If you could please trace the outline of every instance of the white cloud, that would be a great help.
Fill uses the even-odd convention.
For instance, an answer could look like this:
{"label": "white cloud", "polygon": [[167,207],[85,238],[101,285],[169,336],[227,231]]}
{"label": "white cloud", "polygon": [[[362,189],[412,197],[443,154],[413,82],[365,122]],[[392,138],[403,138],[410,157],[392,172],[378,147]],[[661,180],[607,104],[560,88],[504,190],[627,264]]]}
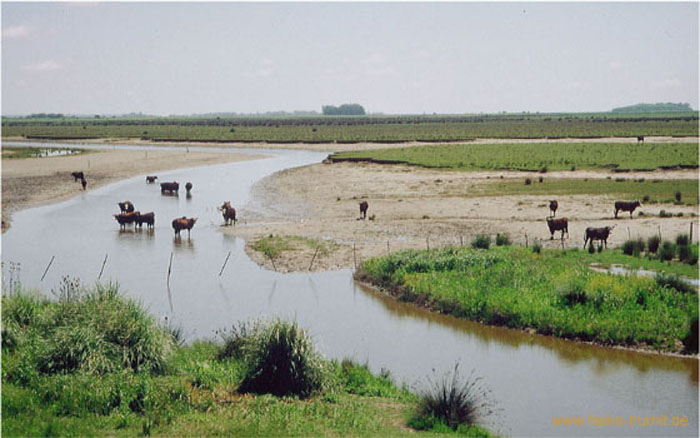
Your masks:
{"label": "white cloud", "polygon": [[18,25],[14,26],[2,27],[2,39],[20,39],[27,38],[30,34],[30,30],[28,26],[24,25]]}
{"label": "white cloud", "polygon": [[55,71],[63,68],[62,65],[51,60],[47,60],[39,63],[27,65],[22,68],[27,71],[38,72]]}
{"label": "white cloud", "polygon": [[374,53],[362,60],[365,73],[369,76],[396,76],[396,69],[391,65],[385,56],[379,53]]}

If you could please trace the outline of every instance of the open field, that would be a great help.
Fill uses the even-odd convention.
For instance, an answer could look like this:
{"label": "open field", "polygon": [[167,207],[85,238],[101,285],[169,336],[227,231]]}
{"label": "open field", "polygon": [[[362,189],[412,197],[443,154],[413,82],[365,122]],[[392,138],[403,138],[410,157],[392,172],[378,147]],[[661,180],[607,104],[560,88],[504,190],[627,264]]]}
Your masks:
{"label": "open field", "polygon": [[402,163],[426,167],[465,170],[517,170],[536,171],[600,169],[623,171],[681,167],[698,168],[698,142],[694,143],[662,144],[647,143],[635,144],[605,143],[571,143],[472,145],[417,146],[408,148],[338,153],[331,156],[334,161],[358,161],[363,160],[381,163]]}
{"label": "open field", "polygon": [[624,115],[607,113],[593,114],[520,114],[453,116],[393,116],[345,117],[320,116],[296,117],[239,117],[225,116],[211,117],[117,118],[3,119],[3,137],[23,137],[27,139],[75,139],[124,138],[154,141],[259,142],[288,143],[304,142],[308,143],[401,142],[419,141],[436,142],[465,141],[480,138],[584,138],[655,136],[698,136],[698,113],[683,113]]}
{"label": "open field", "polygon": [[[513,328],[529,328],[543,334],[599,343],[678,352],[697,352],[698,293],[696,288],[684,291],[661,285],[651,278],[614,276],[594,272],[588,267],[595,257],[580,251],[543,251],[539,253],[525,248],[501,247],[485,250],[466,248],[451,248],[428,251],[406,251],[367,260],[356,274],[356,278],[388,289],[391,294],[402,300],[419,303],[440,312],[493,325],[503,325]],[[693,339],[691,324],[695,324]]]}

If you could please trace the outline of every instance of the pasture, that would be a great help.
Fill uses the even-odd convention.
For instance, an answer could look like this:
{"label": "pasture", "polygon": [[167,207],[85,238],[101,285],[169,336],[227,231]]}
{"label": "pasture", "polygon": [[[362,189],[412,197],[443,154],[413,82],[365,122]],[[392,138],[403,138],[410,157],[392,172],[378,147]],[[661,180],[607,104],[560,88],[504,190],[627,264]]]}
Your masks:
{"label": "pasture", "polygon": [[698,168],[698,143],[655,144],[651,143],[541,143],[507,144],[496,145],[478,144],[427,146],[419,146],[396,149],[385,149],[369,151],[342,152],[331,155],[333,161],[370,161],[378,163],[401,163],[431,168],[451,169],[463,171],[486,170],[517,170],[547,172],[547,171],[592,169],[622,171],[681,167]]}
{"label": "pasture", "polygon": [[4,118],[2,124],[2,137],[23,137],[29,139],[98,139],[107,138],[138,139],[161,142],[170,141],[308,143],[404,142],[417,141],[434,142],[465,141],[477,138],[515,138],[519,139],[538,138],[584,138],[654,136],[698,136],[698,116],[695,112],[677,114],[614,115],[610,113],[588,114],[525,114],[442,116],[373,116],[363,117],[301,116],[295,117],[249,116],[155,117],[125,118],[78,118],[44,119]]}
{"label": "pasture", "polygon": [[[594,272],[588,267],[595,257],[576,251],[558,251],[542,250],[538,253],[522,247],[498,247],[487,250],[464,248],[450,248],[428,251],[405,251],[366,261],[356,275],[358,279],[386,288],[401,300],[419,303],[437,311],[488,324],[534,330],[542,334],[606,344],[678,352],[692,343],[691,327],[698,319],[698,291],[684,292],[659,284],[652,278],[610,275]],[[626,256],[618,255],[618,260],[624,262]]]}

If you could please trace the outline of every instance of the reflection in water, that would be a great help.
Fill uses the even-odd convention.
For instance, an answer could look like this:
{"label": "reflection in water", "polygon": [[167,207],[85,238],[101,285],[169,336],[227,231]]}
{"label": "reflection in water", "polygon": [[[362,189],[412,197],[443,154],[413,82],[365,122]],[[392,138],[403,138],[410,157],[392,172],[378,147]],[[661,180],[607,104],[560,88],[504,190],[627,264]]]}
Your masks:
{"label": "reflection in water", "polygon": [[268,306],[271,307],[273,302],[273,300],[275,293],[277,285],[277,279],[275,279],[272,284],[272,286],[269,294],[268,295]]}
{"label": "reflection in water", "polygon": [[516,349],[522,346],[542,346],[556,352],[559,358],[574,365],[584,361],[593,361],[591,367],[597,375],[612,373],[631,365],[638,371],[642,373],[659,368],[687,373],[691,382],[697,385],[698,379],[698,362],[696,358],[671,356],[654,353],[644,353],[630,349],[605,347],[581,342],[575,342],[542,335],[528,333],[524,331],[486,325],[432,312],[413,304],[400,302],[366,285],[359,283],[359,287],[370,296],[381,302],[388,311],[399,318],[419,318],[450,327],[473,335],[486,345],[492,344],[507,345]]}
{"label": "reflection in water", "polygon": [[194,251],[194,240],[190,237],[183,238],[181,235],[175,235],[173,240],[174,248],[177,252],[184,251],[182,252],[190,251]]}

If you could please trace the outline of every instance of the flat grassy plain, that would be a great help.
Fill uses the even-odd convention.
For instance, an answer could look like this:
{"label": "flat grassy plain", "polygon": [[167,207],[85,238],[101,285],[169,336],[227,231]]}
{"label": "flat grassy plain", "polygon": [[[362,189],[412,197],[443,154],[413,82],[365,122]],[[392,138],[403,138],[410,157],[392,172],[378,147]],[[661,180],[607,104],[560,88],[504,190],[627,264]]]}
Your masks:
{"label": "flat grassy plain", "polygon": [[384,149],[368,151],[341,152],[331,155],[332,160],[363,160],[381,163],[401,163],[432,168],[442,168],[466,171],[483,170],[502,170],[547,171],[563,170],[602,169],[621,171],[642,170],[654,170],[658,168],[698,167],[698,143],[655,144],[651,143],[524,143],[522,144],[502,144],[494,145],[476,144],[428,146],[419,146],[396,149]]}
{"label": "flat grassy plain", "polygon": [[41,119],[23,118],[4,118],[2,125],[2,137],[23,137],[37,139],[87,139],[112,138],[141,139],[155,141],[270,142],[290,143],[299,142],[350,142],[463,141],[478,138],[584,138],[654,136],[698,136],[698,112],[686,113],[616,115],[608,113],[590,114],[516,114],[494,115],[437,116],[349,116],[345,117],[319,116],[280,117],[266,116],[253,117],[237,116],[196,117],[74,118]]}
{"label": "flat grassy plain", "polygon": [[[525,184],[523,179],[503,179],[477,185],[468,191],[464,196],[480,196],[489,197],[493,196],[522,195],[552,196],[563,195],[605,195],[614,196],[620,199],[639,200],[647,207],[652,204],[663,203],[674,203],[678,205],[698,205],[698,179],[663,180],[614,178],[608,179],[548,178],[544,174],[543,182],[539,183],[537,178],[532,178],[532,184]],[[677,201],[675,197],[678,191],[681,195],[681,202]]]}
{"label": "flat grassy plain", "polygon": [[[539,253],[520,247],[497,247],[486,250],[467,248],[450,248],[426,251],[404,251],[365,261],[356,275],[358,279],[386,288],[399,299],[418,303],[443,313],[488,324],[533,330],[542,334],[598,343],[676,352],[692,347],[692,325],[698,322],[698,292],[680,291],[657,283],[653,277],[619,276],[595,272],[589,268],[595,262],[642,265],[645,269],[662,270],[666,264],[659,261],[625,256],[618,252],[604,252],[605,258],[582,251],[543,250]],[[697,277],[697,266],[679,266],[678,270]]]}

